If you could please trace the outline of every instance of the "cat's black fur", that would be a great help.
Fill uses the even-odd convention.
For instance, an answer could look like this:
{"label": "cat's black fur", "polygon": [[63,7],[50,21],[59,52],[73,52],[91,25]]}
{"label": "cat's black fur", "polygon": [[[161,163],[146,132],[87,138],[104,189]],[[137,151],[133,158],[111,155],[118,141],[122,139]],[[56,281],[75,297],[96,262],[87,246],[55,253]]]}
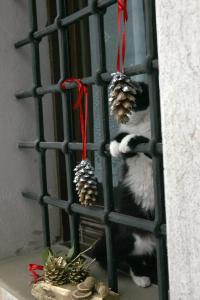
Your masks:
{"label": "cat's black fur", "polygon": [[[135,276],[143,277],[144,276],[149,277],[152,284],[157,284],[156,252],[153,251],[152,255],[132,255],[131,253],[134,249],[134,244],[135,240],[132,234],[133,232],[139,235],[144,237],[149,234],[148,232],[120,225],[113,225],[114,241],[114,254],[116,266],[123,271],[127,272],[130,267],[133,271]],[[117,205],[116,211],[120,213],[135,217],[153,221],[154,219],[154,213],[152,210],[146,211],[141,206],[136,204],[134,200],[134,196],[129,189],[120,184],[117,189],[117,193],[119,198],[119,202]],[[95,257],[103,269],[107,269],[106,244],[105,235],[97,243],[93,251],[93,257]],[[122,172],[126,173],[125,168]]]}
{"label": "cat's black fur", "polygon": [[[141,188],[134,187],[128,182],[137,178],[137,168],[145,168],[149,171],[151,167],[151,156],[147,154],[139,154],[133,153],[134,148],[139,144],[149,142],[150,134],[150,121],[148,115],[148,108],[149,104],[148,95],[148,89],[146,84],[142,83],[143,93],[136,100],[136,107],[131,120],[127,125],[123,125],[120,132],[113,140],[110,148],[112,156],[119,156],[123,159],[122,174],[122,181],[119,185],[117,190],[118,200],[116,207],[117,212],[152,221],[154,218],[154,203],[151,201],[148,202],[148,197],[142,199],[141,194],[148,195],[152,198],[152,188],[151,183],[146,185],[147,189],[145,192],[142,180],[145,178],[141,178]],[[138,229],[117,225],[113,225],[114,241],[114,258],[118,268],[123,261],[129,266],[129,270],[132,278],[139,286],[146,287],[153,283],[157,283],[156,255],[154,238],[152,234]],[[104,235],[97,243],[93,251],[93,255],[104,269],[107,266],[106,257],[106,247]],[[133,168],[135,174],[130,173],[130,168]]]}

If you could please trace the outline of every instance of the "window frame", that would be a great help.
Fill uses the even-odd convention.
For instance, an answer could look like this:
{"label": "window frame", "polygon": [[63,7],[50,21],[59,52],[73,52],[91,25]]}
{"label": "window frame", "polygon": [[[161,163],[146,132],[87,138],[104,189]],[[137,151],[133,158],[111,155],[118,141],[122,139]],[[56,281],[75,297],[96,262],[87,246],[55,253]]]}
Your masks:
{"label": "window frame", "polygon": [[[158,288],[159,300],[168,300],[168,282],[165,217],[163,171],[159,93],[158,80],[158,66],[156,36],[155,0],[144,0],[145,21],[147,54],[145,61],[141,64],[126,68],[125,73],[131,76],[141,74],[147,74],[149,90],[151,126],[152,136],[151,140],[147,145],[143,144],[136,147],[135,152],[149,153],[152,157],[154,190],[155,200],[155,221],[149,221],[121,214],[114,211],[111,158],[109,152],[109,141],[110,143],[108,108],[107,89],[111,76],[106,69],[104,30],[104,16],[106,8],[116,3],[116,0],[93,0],[85,7],[66,17],[65,1],[61,0],[56,0],[57,15],[53,23],[38,31],[36,0],[29,0],[30,31],[28,37],[16,43],[16,49],[31,43],[32,55],[33,89],[17,93],[16,98],[20,100],[33,97],[36,105],[37,141],[19,142],[19,149],[35,149],[38,153],[39,162],[40,184],[41,191],[39,195],[32,193],[23,193],[24,197],[38,201],[42,209],[42,215],[45,246],[50,246],[50,235],[48,205],[59,207],[68,213],[69,217],[70,234],[71,242],[78,254],[80,249],[79,238],[79,227],[80,215],[92,217],[103,221],[106,237],[106,243],[108,263],[108,278],[109,286],[117,292],[117,270],[115,264],[114,257],[112,223],[133,227],[155,233],[157,245]],[[104,207],[84,207],[77,203],[73,183],[74,153],[81,150],[83,144],[72,142],[72,131],[71,108],[69,104],[70,95],[68,91],[77,87],[74,83],[66,85],[67,92],[63,92],[60,87],[60,82],[67,77],[69,67],[67,58],[68,48],[68,42],[65,35],[68,26],[85,17],[93,16],[96,34],[94,42],[98,45],[98,55],[99,59],[96,73],[89,77],[82,78],[82,83],[90,85],[96,85],[101,96],[100,108],[101,122],[101,128],[103,139],[100,145],[95,143],[87,143],[87,149],[91,151],[99,151],[102,162]],[[60,79],[57,83],[45,87],[41,87],[40,57],[39,46],[42,38],[56,31],[58,32],[60,64]],[[45,94],[59,92],[62,98],[63,127],[64,137],[62,142],[45,141],[42,98]],[[67,192],[68,200],[56,199],[48,194],[46,167],[46,152],[52,150],[61,151],[65,158],[65,166],[67,181]]]}

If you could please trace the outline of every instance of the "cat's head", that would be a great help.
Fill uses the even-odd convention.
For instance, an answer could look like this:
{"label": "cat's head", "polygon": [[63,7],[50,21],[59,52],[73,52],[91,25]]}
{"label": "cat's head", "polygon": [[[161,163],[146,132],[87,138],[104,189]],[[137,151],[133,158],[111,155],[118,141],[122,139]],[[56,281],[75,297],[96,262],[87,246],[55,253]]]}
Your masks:
{"label": "cat's head", "polygon": [[145,116],[147,115],[149,106],[149,97],[148,86],[146,83],[142,82],[140,82],[140,84],[142,88],[142,93],[137,95],[134,108],[130,116],[129,117],[129,121],[125,124],[129,126],[137,124],[144,119]]}

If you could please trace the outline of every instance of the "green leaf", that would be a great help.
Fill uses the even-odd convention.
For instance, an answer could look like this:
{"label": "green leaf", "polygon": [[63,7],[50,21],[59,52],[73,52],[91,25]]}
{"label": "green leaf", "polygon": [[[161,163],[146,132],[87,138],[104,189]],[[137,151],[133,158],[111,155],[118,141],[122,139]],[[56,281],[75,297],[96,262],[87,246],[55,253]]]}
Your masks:
{"label": "green leaf", "polygon": [[49,248],[45,248],[42,254],[42,258],[44,263],[46,263],[46,261],[47,261],[49,257],[53,256],[52,250]]}
{"label": "green leaf", "polygon": [[68,262],[70,262],[73,258],[75,255],[75,250],[74,246],[71,248],[70,248],[66,256],[65,255],[65,260]]}

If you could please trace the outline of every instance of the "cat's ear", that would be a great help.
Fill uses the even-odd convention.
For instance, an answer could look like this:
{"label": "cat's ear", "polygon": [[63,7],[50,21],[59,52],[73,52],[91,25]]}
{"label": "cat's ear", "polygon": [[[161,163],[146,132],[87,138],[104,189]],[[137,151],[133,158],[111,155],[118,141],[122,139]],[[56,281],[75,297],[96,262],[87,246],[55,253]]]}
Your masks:
{"label": "cat's ear", "polygon": [[136,113],[138,111],[142,111],[147,109],[149,105],[149,92],[148,85],[146,83],[142,82],[140,82],[140,84],[142,88],[142,93],[137,95],[135,109]]}

